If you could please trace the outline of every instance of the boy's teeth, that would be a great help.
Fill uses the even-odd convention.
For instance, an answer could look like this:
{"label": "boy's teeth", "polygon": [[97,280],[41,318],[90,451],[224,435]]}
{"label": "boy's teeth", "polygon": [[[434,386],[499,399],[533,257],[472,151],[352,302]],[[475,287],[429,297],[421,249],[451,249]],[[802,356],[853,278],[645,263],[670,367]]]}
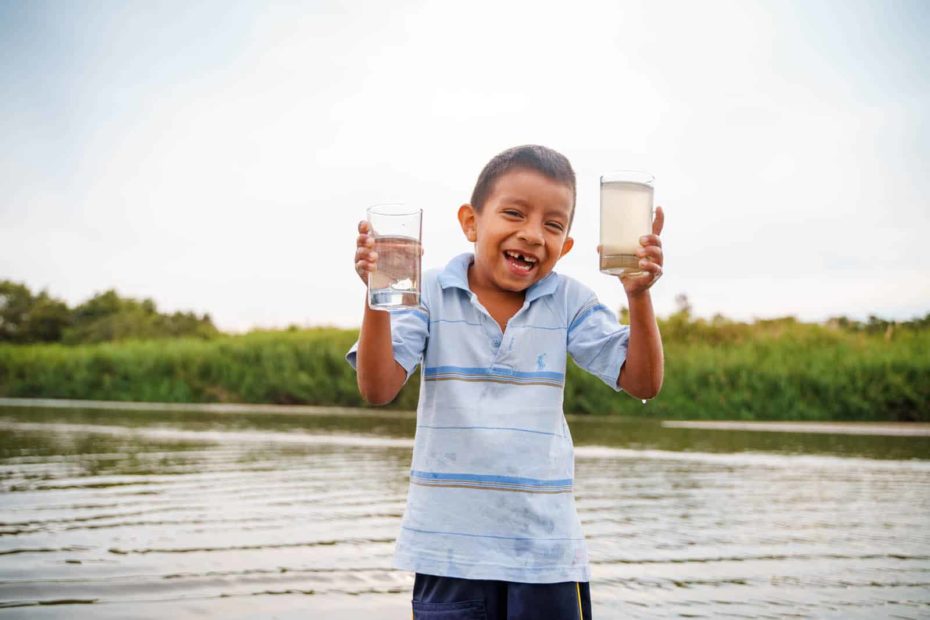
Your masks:
{"label": "boy's teeth", "polygon": [[532,257],[526,256],[516,252],[510,251],[506,251],[507,255],[513,258],[517,258],[529,263],[535,263],[536,259]]}

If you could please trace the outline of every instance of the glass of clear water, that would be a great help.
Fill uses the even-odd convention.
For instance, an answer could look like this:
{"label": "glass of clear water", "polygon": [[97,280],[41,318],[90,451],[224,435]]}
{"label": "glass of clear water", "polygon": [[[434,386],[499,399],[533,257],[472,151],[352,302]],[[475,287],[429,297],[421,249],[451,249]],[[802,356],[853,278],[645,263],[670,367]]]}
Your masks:
{"label": "glass of clear water", "polygon": [[402,203],[373,205],[367,209],[367,217],[371,234],[375,238],[374,250],[378,255],[376,270],[368,274],[368,303],[371,308],[388,311],[392,309],[420,307],[422,210],[410,207]]}
{"label": "glass of clear water", "polygon": [[640,246],[639,237],[652,233],[654,189],[654,178],[650,173],[635,171],[619,171],[601,176],[600,183],[600,271],[606,274],[624,276],[642,274],[636,252]]}

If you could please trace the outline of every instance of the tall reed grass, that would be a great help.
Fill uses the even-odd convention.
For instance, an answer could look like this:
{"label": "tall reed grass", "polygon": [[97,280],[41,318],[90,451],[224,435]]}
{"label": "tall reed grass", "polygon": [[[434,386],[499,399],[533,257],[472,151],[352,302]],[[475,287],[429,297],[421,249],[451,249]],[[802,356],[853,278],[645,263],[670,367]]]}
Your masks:
{"label": "tall reed grass", "polygon": [[[661,394],[647,405],[614,391],[570,362],[565,392],[565,409],[568,413],[645,415],[667,418],[773,420],[930,420],[930,331],[900,331],[891,335],[856,332],[814,324],[778,321],[751,324],[678,322],[672,317],[662,323],[666,358],[666,382]],[[343,358],[358,334],[355,330],[317,329],[220,336],[211,340],[186,339],[108,343],[89,345],[0,345],[0,396],[27,397],[172,402],[228,402],[363,406],[353,372]],[[419,377],[413,377],[390,408],[413,409],[416,405]]]}

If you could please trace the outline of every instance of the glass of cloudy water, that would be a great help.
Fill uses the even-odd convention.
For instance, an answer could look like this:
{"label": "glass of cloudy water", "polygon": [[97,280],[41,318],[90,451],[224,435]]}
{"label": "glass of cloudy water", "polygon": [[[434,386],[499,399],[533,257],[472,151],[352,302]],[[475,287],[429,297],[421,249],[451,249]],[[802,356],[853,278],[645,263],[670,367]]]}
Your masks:
{"label": "glass of cloudy water", "polygon": [[422,210],[409,207],[402,203],[373,205],[366,210],[371,235],[375,238],[374,251],[378,254],[376,270],[368,274],[368,303],[371,308],[382,310],[420,307]]}
{"label": "glass of cloudy water", "polygon": [[601,176],[600,183],[600,272],[608,274],[622,276],[642,274],[636,252],[640,246],[639,237],[652,233],[653,211],[654,179],[649,173],[634,171],[619,171]]}

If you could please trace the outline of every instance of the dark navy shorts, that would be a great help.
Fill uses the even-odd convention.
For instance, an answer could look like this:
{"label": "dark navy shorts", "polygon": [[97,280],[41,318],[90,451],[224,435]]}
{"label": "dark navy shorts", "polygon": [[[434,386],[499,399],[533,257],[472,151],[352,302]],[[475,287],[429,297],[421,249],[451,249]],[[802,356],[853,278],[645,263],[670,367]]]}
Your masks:
{"label": "dark navy shorts", "polygon": [[588,582],[566,582],[546,584],[536,584],[486,580],[476,580],[426,575],[416,573],[412,602],[414,620],[591,620],[590,590]]}

